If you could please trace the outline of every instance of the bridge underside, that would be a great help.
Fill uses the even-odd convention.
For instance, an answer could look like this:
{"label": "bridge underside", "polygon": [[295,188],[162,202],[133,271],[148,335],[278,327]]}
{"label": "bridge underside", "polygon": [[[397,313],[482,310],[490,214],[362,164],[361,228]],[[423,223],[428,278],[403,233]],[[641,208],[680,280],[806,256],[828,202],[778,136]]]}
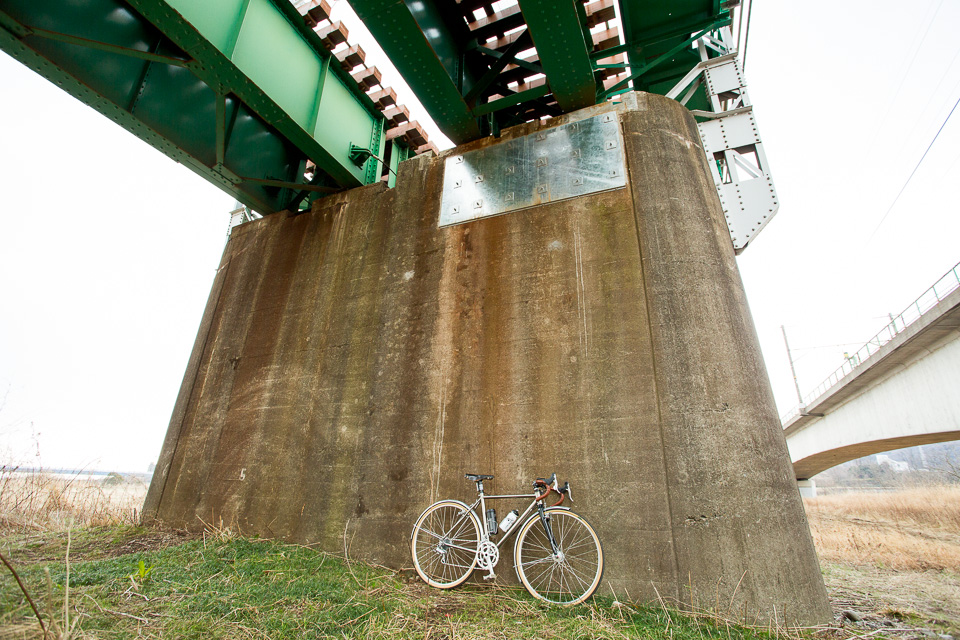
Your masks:
{"label": "bridge underside", "polygon": [[797,479],[807,479],[833,466],[864,456],[906,447],[960,439],[960,395],[956,391],[960,386],[960,289],[956,289],[867,360],[869,364],[859,368],[807,409],[806,414],[796,417],[787,424],[785,432]]}
{"label": "bridge underside", "polygon": [[840,464],[866,456],[914,446],[960,440],[960,431],[942,432],[898,437],[860,443],[834,449],[810,456],[794,462],[794,471],[798,480],[806,480],[828,469]]}
{"label": "bridge underside", "polygon": [[[144,509],[145,515],[184,528],[212,521],[255,534],[313,543],[331,551],[342,550],[346,534],[353,555],[394,567],[409,566],[409,531],[419,512],[439,497],[470,498],[464,472],[495,474],[491,491],[524,491],[533,477],[554,472],[576,487],[577,509],[596,525],[608,558],[603,589],[654,601],[660,596],[712,607],[719,601],[750,617],[823,623],[831,614],[721,209],[691,115],[677,102],[657,96],[627,94],[622,105],[602,105],[552,121],[548,130],[533,122],[436,159],[421,157],[402,163],[396,189],[377,184],[324,198],[301,216],[273,215],[236,228],[226,248]],[[595,154],[622,152],[620,186],[453,226],[438,227],[446,161],[462,161],[470,151],[556,139],[558,155],[536,155],[537,166],[553,168],[587,156],[567,145],[588,115],[614,126]],[[487,185],[498,172],[518,176],[513,190],[545,193],[519,168],[493,163],[475,183]],[[512,579],[507,560],[498,569],[499,580]]]}

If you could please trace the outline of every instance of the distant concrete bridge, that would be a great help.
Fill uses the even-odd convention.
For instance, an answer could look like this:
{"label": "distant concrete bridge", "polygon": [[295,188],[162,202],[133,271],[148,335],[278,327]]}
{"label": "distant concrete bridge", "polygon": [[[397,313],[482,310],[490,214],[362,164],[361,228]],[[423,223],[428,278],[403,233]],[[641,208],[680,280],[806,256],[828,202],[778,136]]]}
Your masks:
{"label": "distant concrete bridge", "polygon": [[812,488],[809,478],[833,466],[868,455],[901,448],[960,439],[960,265],[957,265],[854,355],[805,399],[805,403],[782,420],[795,473],[803,493]]}

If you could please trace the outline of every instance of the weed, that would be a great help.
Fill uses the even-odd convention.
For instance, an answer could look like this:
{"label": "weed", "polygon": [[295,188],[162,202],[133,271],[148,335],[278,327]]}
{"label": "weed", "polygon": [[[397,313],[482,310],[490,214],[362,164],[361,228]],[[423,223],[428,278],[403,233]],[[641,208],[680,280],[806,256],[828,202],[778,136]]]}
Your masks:
{"label": "weed", "polygon": [[[596,597],[587,605],[565,609],[540,604],[520,589],[469,585],[453,591],[432,590],[418,581],[406,582],[397,573],[299,546],[275,541],[209,537],[170,547],[117,556],[105,548],[94,559],[67,563],[61,560],[36,562],[20,570],[27,589],[40,593],[47,574],[52,585],[39,609],[50,611],[53,604],[69,603],[69,617],[57,621],[58,630],[70,623],[73,631],[86,637],[277,638],[377,637],[386,638],[670,638],[674,640],[765,640],[772,637],[767,630],[739,626],[706,614],[686,615],[666,605],[650,607],[630,603],[625,597]],[[0,620],[23,629],[31,613],[19,590],[11,582],[0,580]],[[46,547],[61,549],[63,533],[47,533],[29,552],[40,557],[50,557]],[[114,544],[107,529],[91,534],[105,546]],[[27,540],[18,537],[14,554],[22,554]],[[139,536],[156,535],[148,529],[139,529]],[[135,557],[137,572],[129,571]],[[129,537],[118,544],[130,547]]]}
{"label": "weed", "polygon": [[814,539],[821,557],[831,561],[870,565],[897,570],[948,570],[960,574],[960,486],[915,488],[891,493],[853,493],[804,500]]}
{"label": "weed", "polygon": [[21,471],[18,467],[0,466],[0,533],[14,530],[23,532],[49,529],[64,530],[72,523],[80,527],[124,524],[131,525],[138,522],[137,511],[142,504],[146,491],[146,484],[138,480],[114,479],[109,483],[84,478],[79,475],[65,478],[38,471]]}

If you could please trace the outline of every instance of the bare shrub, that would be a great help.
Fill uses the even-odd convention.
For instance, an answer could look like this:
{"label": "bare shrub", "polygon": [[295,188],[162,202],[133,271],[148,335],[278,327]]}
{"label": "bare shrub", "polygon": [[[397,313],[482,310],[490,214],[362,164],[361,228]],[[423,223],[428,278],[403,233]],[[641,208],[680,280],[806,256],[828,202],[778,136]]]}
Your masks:
{"label": "bare shrub", "polygon": [[71,526],[94,526],[137,523],[141,506],[147,489],[146,484],[138,479],[127,479],[119,483],[106,484],[100,479],[78,476],[64,477],[43,472],[29,471],[22,472],[15,468],[3,466],[0,470],[0,529],[28,529],[61,530]]}

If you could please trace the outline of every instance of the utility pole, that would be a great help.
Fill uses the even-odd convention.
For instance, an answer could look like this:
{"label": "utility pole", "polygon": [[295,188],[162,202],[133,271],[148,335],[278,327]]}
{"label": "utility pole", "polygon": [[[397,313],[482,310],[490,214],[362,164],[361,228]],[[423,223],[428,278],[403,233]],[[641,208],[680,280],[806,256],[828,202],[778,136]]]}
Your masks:
{"label": "utility pole", "polygon": [[800,413],[805,414],[806,407],[800,390],[794,365],[784,325],[781,325],[781,328],[793,378],[798,398]]}

